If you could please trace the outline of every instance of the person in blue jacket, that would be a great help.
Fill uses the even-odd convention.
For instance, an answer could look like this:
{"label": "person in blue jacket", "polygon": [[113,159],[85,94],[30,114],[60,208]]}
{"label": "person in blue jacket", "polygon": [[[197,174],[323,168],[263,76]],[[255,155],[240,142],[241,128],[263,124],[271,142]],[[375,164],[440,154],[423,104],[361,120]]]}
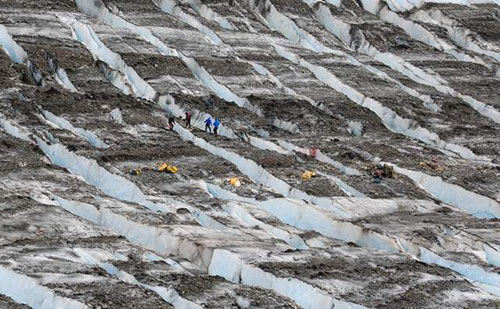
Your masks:
{"label": "person in blue jacket", "polygon": [[213,124],[214,128],[214,134],[217,135],[218,131],[219,128],[221,124],[218,118],[216,118]]}
{"label": "person in blue jacket", "polygon": [[207,131],[211,133],[212,120],[210,116],[205,120],[205,129],[206,133]]}

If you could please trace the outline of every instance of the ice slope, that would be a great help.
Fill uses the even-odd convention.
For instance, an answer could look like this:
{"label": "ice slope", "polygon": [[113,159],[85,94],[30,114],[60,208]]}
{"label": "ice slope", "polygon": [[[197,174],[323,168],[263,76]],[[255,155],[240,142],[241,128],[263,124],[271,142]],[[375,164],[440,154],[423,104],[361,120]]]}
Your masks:
{"label": "ice slope", "polygon": [[95,17],[102,22],[116,28],[125,28],[138,35],[158,49],[162,54],[177,57],[181,59],[191,71],[196,78],[204,85],[220,97],[229,102],[234,102],[239,106],[245,108],[258,115],[262,115],[262,111],[257,107],[253,106],[246,98],[242,98],[238,96],[225,86],[217,82],[203,67],[199,65],[195,59],[187,57],[180,52],[167,46],[160,40],[148,29],[131,24],[122,18],[110,12],[101,0],[91,2],[80,0],[75,0],[78,7],[86,14]]}
{"label": "ice slope", "polygon": [[[314,230],[326,236],[342,240],[348,242],[353,242],[363,247],[396,252],[404,252],[420,260],[425,263],[436,264],[448,268],[461,274],[471,280],[480,284],[491,286],[493,291],[500,286],[500,276],[493,272],[489,272],[476,265],[472,265],[448,260],[425,248],[398,237],[394,238],[373,231],[369,231],[350,223],[333,220],[320,211],[315,209],[310,205],[302,205],[291,200],[270,200],[262,202],[247,198],[242,198],[235,194],[224,190],[219,187],[209,184],[202,184],[210,194],[218,198],[253,204],[269,212],[284,222],[302,229],[310,230]],[[495,261],[500,255],[499,253],[488,246],[484,246],[485,255],[489,256],[488,261],[495,265]]]}
{"label": "ice slope", "polygon": [[412,10],[416,8],[419,8],[428,3],[443,4],[454,4],[467,6],[471,6],[475,4],[495,4],[500,5],[500,2],[497,0],[384,0],[391,9],[391,10],[403,12]]}
{"label": "ice slope", "polygon": [[[327,7],[320,4],[316,10],[316,17],[325,27],[345,44],[360,52],[370,56],[393,69],[419,83],[431,86],[443,93],[451,95],[458,98],[484,116],[499,124],[500,122],[500,112],[494,108],[469,96],[461,94],[454,89],[448,86],[444,79],[434,72],[427,72],[411,64],[400,57],[390,53],[379,51],[368,42],[361,31],[356,31],[353,36],[351,25],[335,18]],[[428,38],[423,41],[437,48],[441,46],[432,39],[433,35],[419,25],[409,23],[390,11],[386,20],[402,27],[417,38],[422,35]],[[496,53],[490,51],[486,51],[468,40],[464,30],[457,30],[453,28],[447,28],[454,40],[460,43],[460,45],[490,56],[497,57]],[[419,98],[424,102],[424,106],[430,110],[437,112],[440,110],[439,106],[432,102],[432,98],[423,96],[410,89],[405,89],[408,93]],[[430,19],[422,16],[421,10],[411,15],[420,20],[428,21]],[[369,11],[375,14],[377,10],[371,9],[365,3],[365,7]],[[436,18],[432,21],[441,24],[442,19]],[[382,3],[379,8],[383,8]],[[397,80],[392,81],[397,84]]]}
{"label": "ice slope", "polygon": [[[174,116],[181,117],[185,115],[185,109],[175,104],[174,99],[169,96],[162,96],[137,74],[135,70],[127,65],[118,54],[112,51],[105,45],[102,42],[94,31],[89,25],[85,25],[68,16],[59,16],[60,20],[71,28],[75,39],[85,45],[91,52],[94,57],[103,61],[113,70],[122,74],[110,74],[108,78],[112,84],[126,94],[133,94],[138,97],[157,102],[160,106]],[[260,149],[275,151],[282,154],[290,154],[291,150],[303,153],[307,151],[288,142],[278,140],[279,145],[264,139],[255,137],[247,134],[245,137],[247,142]],[[322,162],[332,165],[348,175],[359,175],[360,173],[354,169],[345,166],[322,153],[319,151],[315,158]],[[193,126],[203,130],[204,128],[204,120],[209,117],[214,118],[210,114],[191,109]],[[297,132],[296,126],[286,123],[282,123],[276,118],[274,125],[288,131]],[[236,134],[228,126],[222,126],[220,134],[229,138],[236,138]],[[347,188],[342,182],[336,181],[338,183]]]}
{"label": "ice slope", "polygon": [[440,149],[454,152],[467,159],[488,161],[488,158],[476,155],[469,149],[465,147],[443,141],[437,134],[419,126],[414,120],[403,118],[387,107],[375,100],[362,94],[355,89],[345,84],[341,81],[332,73],[323,67],[311,63],[282,47],[274,44],[275,51],[284,58],[293,62],[306,68],[317,77],[316,78],[337,91],[346,95],[350,100],[359,105],[368,109],[377,115],[386,127],[392,131],[421,141],[425,143]]}
{"label": "ice slope", "polygon": [[[337,300],[308,284],[296,279],[278,278],[244,262],[235,254],[227,250],[214,249],[213,254],[210,248],[204,248],[199,244],[171,235],[166,231],[132,222],[121,216],[113,213],[108,210],[101,211],[96,209],[93,205],[70,201],[55,197],[60,206],[71,212],[83,217],[97,224],[106,226],[125,236],[132,242],[162,254],[174,253],[178,256],[186,258],[203,269],[208,268],[209,275],[221,276],[233,282],[255,286],[266,289],[270,289],[289,297],[306,308],[315,308],[319,305],[331,307],[335,303],[343,308],[364,308],[354,304]],[[115,268],[110,265],[103,265],[107,271],[118,274]],[[245,268],[258,274],[248,278],[248,273],[244,272]],[[92,261],[87,255],[87,261]],[[132,279],[127,276],[127,281]]]}

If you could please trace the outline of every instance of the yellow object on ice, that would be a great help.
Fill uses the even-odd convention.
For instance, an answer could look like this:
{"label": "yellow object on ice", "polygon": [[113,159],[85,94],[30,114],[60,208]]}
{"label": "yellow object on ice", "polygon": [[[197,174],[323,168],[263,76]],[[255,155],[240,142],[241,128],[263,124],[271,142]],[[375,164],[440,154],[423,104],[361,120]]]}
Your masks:
{"label": "yellow object on ice", "polygon": [[166,171],[164,172],[174,173],[174,174],[178,172],[178,168],[176,166],[170,165],[169,164],[164,162],[158,165],[158,171],[161,172]]}
{"label": "yellow object on ice", "polygon": [[307,181],[309,180],[317,174],[313,171],[305,171],[302,175],[302,179],[303,181]]}
{"label": "yellow object on ice", "polygon": [[162,163],[158,165],[158,171],[161,172],[165,171],[165,170],[168,166],[168,164],[166,163]]}
{"label": "yellow object on ice", "polygon": [[174,174],[178,172],[178,168],[175,166],[170,165],[167,167],[167,171],[171,173],[175,173]]}
{"label": "yellow object on ice", "polygon": [[142,174],[142,171],[138,168],[133,170],[130,172],[132,175],[138,176]]}
{"label": "yellow object on ice", "polygon": [[241,184],[238,178],[236,177],[232,177],[234,178],[230,178],[229,181],[230,185],[234,186],[235,187],[239,187]]}

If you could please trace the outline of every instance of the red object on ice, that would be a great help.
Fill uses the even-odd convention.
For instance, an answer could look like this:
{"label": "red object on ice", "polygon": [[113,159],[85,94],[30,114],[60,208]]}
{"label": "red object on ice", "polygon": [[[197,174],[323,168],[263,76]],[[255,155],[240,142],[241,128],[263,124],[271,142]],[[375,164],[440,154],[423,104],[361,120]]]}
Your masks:
{"label": "red object on ice", "polygon": [[311,148],[309,151],[311,156],[316,157],[317,154],[319,150],[318,148]]}

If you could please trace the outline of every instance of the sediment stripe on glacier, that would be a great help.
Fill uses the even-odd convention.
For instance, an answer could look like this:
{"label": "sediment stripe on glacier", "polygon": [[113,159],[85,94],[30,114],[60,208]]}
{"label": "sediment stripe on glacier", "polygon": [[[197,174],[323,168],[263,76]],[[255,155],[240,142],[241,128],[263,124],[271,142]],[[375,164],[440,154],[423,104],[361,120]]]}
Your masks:
{"label": "sediment stripe on glacier", "polygon": [[[320,210],[311,205],[301,204],[289,199],[276,199],[264,201],[258,201],[252,198],[245,198],[212,184],[203,183],[199,186],[212,196],[220,199],[234,201],[254,205],[270,213],[284,223],[306,230],[313,230],[328,237],[348,242],[353,242],[363,247],[388,251],[405,253],[426,264],[436,264],[460,274],[471,281],[477,286],[499,297],[500,295],[494,291],[500,291],[500,274],[487,271],[478,266],[448,260],[425,248],[401,238],[382,234],[362,228],[349,222],[335,220]],[[486,257],[486,261],[492,265],[497,266],[500,259],[500,252],[491,246],[484,244],[482,250]]]}
{"label": "sediment stripe on glacier", "polygon": [[[421,94],[416,90],[405,85],[398,80],[391,77],[386,73],[373,66],[362,63],[352,56],[342,51],[334,50],[326,46],[320,42],[312,35],[298,26],[295,22],[277,10],[270,0],[256,2],[253,0],[248,1],[253,10],[254,14],[257,14],[270,29],[277,31],[291,41],[307,49],[320,53],[329,53],[338,56],[342,56],[354,66],[358,66],[370,73],[375,75],[380,78],[392,83],[397,87],[408,94],[422,101],[426,107],[433,104],[432,98],[428,95]],[[307,0],[303,0],[303,2],[312,6],[312,2]],[[319,4],[320,8],[325,6]],[[281,22],[276,22],[277,19]]]}
{"label": "sediment stripe on glacier", "polygon": [[386,3],[393,11],[404,12],[419,8],[429,3],[440,4],[454,4],[466,6],[471,6],[475,4],[493,4],[500,5],[500,0],[384,0]]}
{"label": "sediment stripe on glacier", "polygon": [[[172,254],[185,258],[213,276],[220,276],[231,282],[258,287],[271,290],[279,294],[286,296],[305,308],[330,308],[334,305],[341,306],[338,308],[365,308],[355,304],[338,300],[323,291],[295,278],[279,278],[245,262],[236,254],[226,249],[215,249],[206,247],[183,237],[173,236],[171,232],[131,221],[124,217],[107,210],[99,210],[90,204],[56,198],[57,204],[69,212],[101,226],[105,226],[122,235],[135,244],[154,251],[159,254],[164,255]],[[242,271],[250,269],[254,272],[252,276]]]}
{"label": "sediment stripe on glacier", "polygon": [[[362,32],[358,30],[353,34],[351,34],[351,26],[333,17],[329,9],[320,5],[316,12],[317,18],[321,20],[326,29],[334,34],[347,45],[350,46],[359,52],[367,55],[384,64],[414,81],[421,84],[430,86],[443,93],[459,99],[485,117],[497,123],[500,123],[500,112],[494,108],[469,96],[461,94],[449,86],[446,80],[434,72],[427,70],[425,71],[417,67],[400,57],[388,52],[381,52],[374,47],[367,41]],[[429,109],[436,111],[440,110],[432,103],[424,102],[424,106],[427,105]],[[439,49],[436,44],[432,44],[427,40],[426,44],[430,45]],[[365,8],[370,10],[367,2],[365,3]],[[394,12],[389,13],[397,17]]]}
{"label": "sediment stripe on glacier", "polygon": [[[324,112],[331,113],[327,108],[318,104],[311,99],[297,94],[294,90],[283,85],[279,79],[266,68],[260,64],[240,58],[231,46],[227,45],[211,30],[189,15],[183,12],[182,9],[175,0],[155,0],[154,3],[163,11],[171,15],[181,18],[183,21],[197,29],[202,33],[209,37],[214,44],[221,45],[224,49],[234,55],[238,61],[245,62],[251,65],[257,73],[268,77],[268,79],[279,87],[285,90],[286,93],[297,97],[297,98],[305,100],[315,107]],[[354,169],[346,167],[339,162],[333,160],[321,153],[314,157],[322,162],[332,165],[348,175],[361,175],[358,171]],[[256,140],[254,137],[248,136],[248,142],[253,145],[261,149],[267,149],[277,151],[277,152],[287,154],[287,151],[284,151],[279,147],[268,141],[262,140]],[[278,140],[278,144],[290,151],[295,151],[304,153],[306,150],[290,143]],[[297,126],[285,123],[279,124],[275,120],[272,124],[287,131],[298,132]]]}
{"label": "sediment stripe on glacier", "polygon": [[252,227],[257,227],[265,231],[274,237],[280,239],[284,241],[289,245],[297,249],[301,250],[305,250],[309,249],[309,247],[300,236],[269,224],[257,219],[249,212],[246,209],[235,203],[230,202],[222,205],[222,209],[231,216],[240,220],[245,224]]}
{"label": "sediment stripe on glacier", "polygon": [[442,11],[438,9],[432,9],[430,10],[419,10],[413,13],[409,16],[412,20],[434,25],[438,26],[446,30],[449,38],[458,46],[469,50],[479,54],[485,55],[499,63],[500,61],[500,53],[498,52],[499,48],[490,43],[483,41],[478,34],[466,28],[459,26],[457,21],[448,16]]}
{"label": "sediment stripe on glacier", "polygon": [[185,208],[189,210],[195,220],[207,228],[218,230],[223,230],[227,228],[195,207],[168,198],[168,204],[151,202],[138,186],[122,176],[111,173],[107,170],[99,165],[96,161],[76,154],[70,151],[63,145],[59,143],[50,145],[35,135],[30,134],[28,130],[8,120],[0,113],[0,125],[6,132],[15,137],[36,144],[40,148],[53,164],[66,169],[73,174],[81,176],[87,182],[111,197],[124,201],[138,204],[151,210],[165,213],[174,212],[179,208]]}
{"label": "sediment stripe on glacier", "polygon": [[[160,8],[164,12],[177,17],[203,34],[214,44],[221,47],[220,51],[227,55],[234,56],[239,61],[249,64],[259,75],[267,77],[269,81],[277,85],[279,88],[284,90],[286,94],[295,96],[296,97],[305,100],[315,107],[321,108],[318,103],[306,96],[300,95],[292,89],[287,87],[280,82],[278,78],[262,65],[255,62],[244,59],[241,58],[238,54],[231,46],[226,44],[217,34],[208,27],[204,25],[192,16],[184,12],[177,1],[178,0],[154,0],[155,5]],[[324,108],[322,109],[326,112],[332,113]]]}
{"label": "sediment stripe on glacier", "polygon": [[[12,62],[25,65],[31,76],[38,86],[45,86],[46,83],[42,73],[38,67],[33,63],[29,60],[28,55],[24,49],[19,45],[15,41],[10,35],[7,30],[7,28],[0,24],[0,45],[6,53],[10,58]],[[54,70],[55,76],[56,81],[62,86],[67,89],[71,91],[78,91],[75,87],[71,82],[67,76],[66,72],[61,68],[54,66],[52,60],[51,62],[49,58],[49,66]]]}
{"label": "sediment stripe on glacier", "polygon": [[217,23],[223,28],[227,30],[234,30],[234,26],[225,18],[221,16],[215,12],[206,5],[200,0],[181,0],[184,2],[188,2],[195,12],[205,19],[216,22]]}
{"label": "sediment stripe on glacier", "polygon": [[[414,120],[402,118],[393,111],[374,99],[366,97],[358,91],[342,82],[332,73],[320,66],[312,64],[303,59],[297,55],[276,44],[272,38],[267,37],[268,40],[280,56],[296,64],[304,67],[311,71],[316,78],[337,91],[344,94],[355,103],[369,109],[377,115],[388,128],[392,131],[421,141],[437,148],[454,152],[467,159],[482,160],[490,161],[488,158],[477,156],[468,148],[442,141],[437,134],[419,126]],[[263,9],[269,18],[261,17],[265,23],[270,23],[290,40],[316,52],[332,52],[311,35],[300,28],[292,21],[282,14],[277,11],[269,0],[262,2],[256,2],[253,0],[249,0],[249,4],[258,16]],[[339,52],[335,53],[341,55],[345,53]],[[268,16],[277,17],[272,19]]]}
{"label": "sediment stripe on glacier", "polygon": [[414,39],[444,52],[450,55],[459,61],[475,63],[489,68],[483,60],[477,57],[473,57],[460,52],[456,48],[445,42],[429,31],[420,25],[410,20],[403,18],[396,13],[390,10],[386,3],[379,0],[361,0],[362,6],[365,10],[377,16],[381,19],[398,27],[405,31],[408,35]]}
{"label": "sediment stripe on glacier", "polygon": [[[469,96],[461,94],[454,89],[447,85],[447,81],[436,73],[429,70],[425,71],[415,66],[398,56],[388,52],[381,52],[378,50],[367,41],[362,31],[358,30],[352,34],[351,25],[335,18],[327,7],[323,5],[319,5],[316,11],[316,17],[324,26],[329,31],[347,45],[359,52],[365,54],[386,65],[396,71],[408,77],[418,83],[430,86],[443,93],[459,99],[485,117],[497,123],[500,123],[500,112],[494,108]],[[430,100],[423,98],[424,106],[430,110],[438,113],[439,107]],[[435,44],[430,46],[437,48]]]}
{"label": "sediment stripe on glacier", "polygon": [[132,284],[152,291],[159,295],[164,300],[168,303],[179,309],[200,309],[203,308],[199,305],[187,300],[180,296],[176,290],[170,287],[156,286],[145,284],[136,279],[136,277],[126,272],[119,269],[109,262],[103,262],[93,255],[92,252],[82,248],[74,248],[73,250],[86,265],[97,266],[105,270],[108,274],[117,278],[123,282],[128,284]]}
{"label": "sediment stripe on glacier", "polygon": [[377,115],[384,125],[391,131],[419,140],[424,143],[439,149],[450,151],[455,153],[466,159],[486,161],[491,161],[490,159],[480,156],[475,155],[471,150],[465,147],[443,141],[437,134],[419,126],[414,120],[402,118],[391,109],[385,106],[379,102],[362,94],[355,89],[345,84],[341,81],[332,73],[323,67],[310,63],[304,59],[280,46],[273,42],[271,42],[279,55],[307,69],[319,80],[333,89],[347,96],[353,102],[370,110]]}
{"label": "sediment stripe on glacier", "polygon": [[194,77],[198,80],[208,89],[224,100],[235,103],[239,106],[248,110],[260,116],[264,115],[261,109],[251,104],[246,98],[242,98],[233,93],[230,89],[216,81],[206,70],[204,67],[200,66],[196,60],[190,57],[185,56],[179,51],[167,46],[147,28],[135,25],[116,15],[110,12],[102,0],[89,1],[81,0],[75,0],[78,7],[82,12],[96,18],[100,21],[114,28],[121,28],[126,29],[137,35],[157,48],[162,54],[176,57],[182,60],[192,73]]}

